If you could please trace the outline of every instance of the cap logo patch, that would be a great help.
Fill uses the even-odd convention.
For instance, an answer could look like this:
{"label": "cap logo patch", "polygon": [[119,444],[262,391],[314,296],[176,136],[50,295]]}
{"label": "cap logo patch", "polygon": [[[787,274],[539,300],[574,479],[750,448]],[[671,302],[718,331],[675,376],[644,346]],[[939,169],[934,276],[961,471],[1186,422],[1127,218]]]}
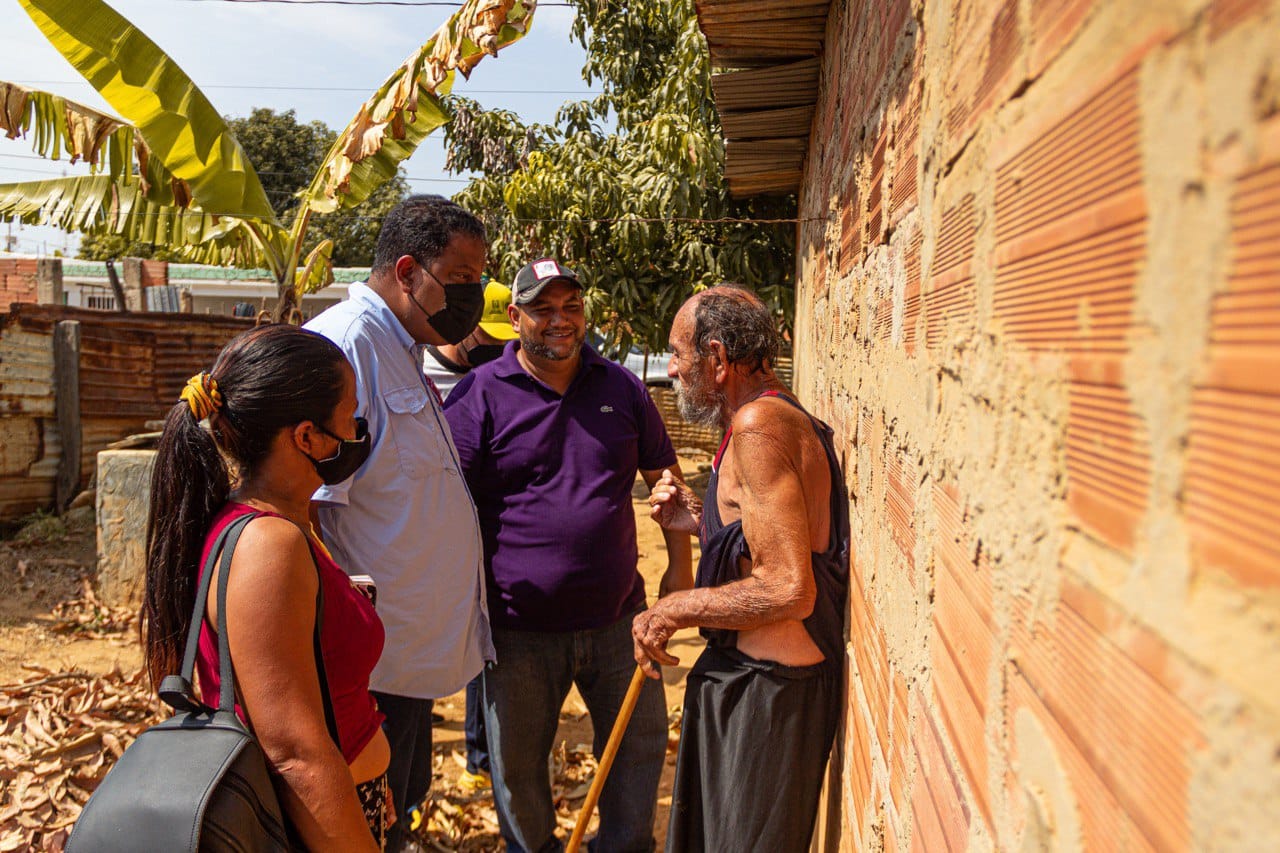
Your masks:
{"label": "cap logo patch", "polygon": [[560,271],[556,262],[552,260],[542,260],[534,263],[533,270],[539,279],[560,275]]}

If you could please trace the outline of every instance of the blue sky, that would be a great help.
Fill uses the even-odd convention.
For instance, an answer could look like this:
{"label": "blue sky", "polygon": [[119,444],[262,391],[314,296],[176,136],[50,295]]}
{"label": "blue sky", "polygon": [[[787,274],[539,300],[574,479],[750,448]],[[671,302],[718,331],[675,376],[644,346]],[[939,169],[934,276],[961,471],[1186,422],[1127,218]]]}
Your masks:
{"label": "blue sky", "polygon": [[[184,69],[222,114],[240,116],[257,107],[295,110],[300,121],[321,120],[336,130],[343,129],[363,101],[409,53],[423,43],[454,10],[449,7],[348,6],[229,2],[214,0],[109,0],[112,6],[137,25]],[[526,120],[550,122],[561,103],[588,96],[591,90],[580,76],[585,51],[569,38],[573,9],[546,5],[537,10],[531,33],[495,58],[486,57],[466,81],[459,77],[453,90],[488,106],[512,110]],[[115,113],[49,44],[15,0],[0,0],[0,79],[57,93],[109,112]],[[86,169],[33,157],[29,140],[7,140],[0,133],[0,183],[86,173]],[[442,137],[439,130],[403,165],[413,190],[451,195],[464,184],[444,171]],[[12,226],[19,239],[18,251],[32,253],[62,249],[67,240],[60,230]],[[0,226],[0,249],[9,226]]]}

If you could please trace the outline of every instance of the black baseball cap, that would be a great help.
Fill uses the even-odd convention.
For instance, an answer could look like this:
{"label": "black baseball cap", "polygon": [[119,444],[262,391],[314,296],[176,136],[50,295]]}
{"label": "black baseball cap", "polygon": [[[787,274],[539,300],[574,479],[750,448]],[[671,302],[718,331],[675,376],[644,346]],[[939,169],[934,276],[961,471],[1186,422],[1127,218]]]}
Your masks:
{"label": "black baseball cap", "polygon": [[540,258],[523,267],[515,276],[512,287],[512,304],[523,305],[532,302],[546,285],[554,281],[564,281],[580,289],[584,287],[575,273],[552,258]]}

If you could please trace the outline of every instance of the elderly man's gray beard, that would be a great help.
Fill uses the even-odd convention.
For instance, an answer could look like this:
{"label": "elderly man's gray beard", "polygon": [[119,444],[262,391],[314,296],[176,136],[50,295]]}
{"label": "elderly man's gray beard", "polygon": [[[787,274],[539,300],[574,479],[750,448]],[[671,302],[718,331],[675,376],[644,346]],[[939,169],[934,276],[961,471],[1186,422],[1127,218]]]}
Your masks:
{"label": "elderly man's gray beard", "polygon": [[677,397],[677,405],[681,416],[685,421],[717,430],[723,426],[723,416],[727,406],[727,399],[723,393],[706,382],[701,372],[696,370],[691,374],[697,378],[687,383],[678,380],[674,383]]}

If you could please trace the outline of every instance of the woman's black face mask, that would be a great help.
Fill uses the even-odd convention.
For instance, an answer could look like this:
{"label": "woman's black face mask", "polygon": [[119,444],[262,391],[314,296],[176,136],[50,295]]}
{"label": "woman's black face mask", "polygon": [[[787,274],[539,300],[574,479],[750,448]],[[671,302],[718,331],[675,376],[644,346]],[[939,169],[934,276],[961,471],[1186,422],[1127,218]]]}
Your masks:
{"label": "woman's black face mask", "polygon": [[474,330],[482,317],[484,308],[484,286],[480,281],[446,284],[441,281],[423,265],[423,270],[443,288],[445,295],[445,306],[433,314],[428,314],[411,292],[409,297],[424,315],[431,326],[448,344],[456,345]]}
{"label": "woman's black face mask", "polygon": [[367,420],[363,418],[356,418],[356,439],[346,439],[335,435],[319,423],[314,424],[320,431],[340,442],[338,450],[328,458],[317,460],[308,456],[313,466],[325,485],[335,485],[344,481],[353,475],[369,457],[371,450],[371,445]]}

